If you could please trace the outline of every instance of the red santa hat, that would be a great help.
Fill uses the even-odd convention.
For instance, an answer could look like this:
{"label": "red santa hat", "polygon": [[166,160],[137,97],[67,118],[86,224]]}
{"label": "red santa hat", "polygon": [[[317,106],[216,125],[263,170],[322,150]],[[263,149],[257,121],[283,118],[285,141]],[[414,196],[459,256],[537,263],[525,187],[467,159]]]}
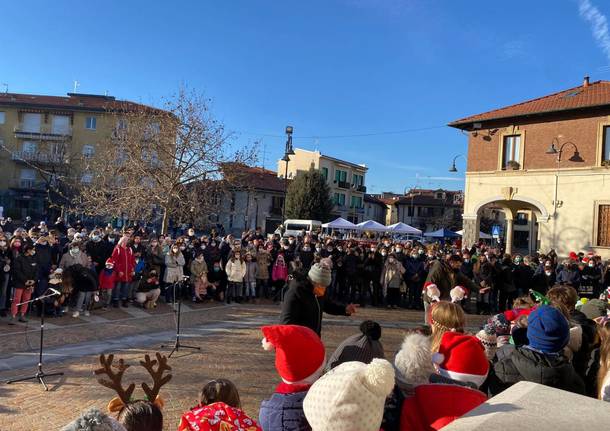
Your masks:
{"label": "red santa hat", "polygon": [[590,259],[590,256],[585,256],[584,258],[583,256],[582,262],[586,264],[589,263]]}
{"label": "red santa hat", "polygon": [[262,327],[263,336],[262,345],[265,350],[276,350],[275,364],[277,372],[286,384],[313,384],[322,374],[325,364],[325,348],[318,335],[311,328],[295,325],[275,325]]}
{"label": "red santa hat", "polygon": [[112,258],[108,258],[105,263],[105,265],[113,265],[113,267],[115,263],[114,262]]}
{"label": "red santa hat", "polygon": [[483,384],[487,376],[489,369],[489,363],[485,353],[485,350],[479,339],[473,336],[454,332],[446,332],[443,336],[439,348],[439,352],[433,355],[433,361],[437,364],[439,374],[445,377],[462,382],[470,382],[476,384],[478,388]]}
{"label": "red santa hat", "polygon": [[572,250],[569,254],[569,258],[574,261],[578,260],[578,255],[573,251]]}

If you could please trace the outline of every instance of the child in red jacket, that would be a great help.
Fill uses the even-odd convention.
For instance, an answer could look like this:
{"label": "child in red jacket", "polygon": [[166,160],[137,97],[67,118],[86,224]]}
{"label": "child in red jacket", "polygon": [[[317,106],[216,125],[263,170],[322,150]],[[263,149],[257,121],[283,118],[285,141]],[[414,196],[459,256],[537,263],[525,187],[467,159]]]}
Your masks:
{"label": "child in red jacket", "polygon": [[103,305],[103,310],[107,310],[110,303],[112,299],[112,292],[117,282],[117,278],[116,273],[114,270],[114,261],[110,258],[108,258],[105,263],[105,268],[100,272],[99,277],[99,288],[101,295],[101,301]]}

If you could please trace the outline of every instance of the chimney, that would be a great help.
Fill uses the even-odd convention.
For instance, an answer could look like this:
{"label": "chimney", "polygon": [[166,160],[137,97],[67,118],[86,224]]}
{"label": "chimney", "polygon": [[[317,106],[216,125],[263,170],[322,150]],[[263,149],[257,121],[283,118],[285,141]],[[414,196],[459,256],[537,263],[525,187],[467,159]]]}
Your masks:
{"label": "chimney", "polygon": [[589,80],[589,76],[585,76],[583,80],[583,87],[588,87],[590,84]]}

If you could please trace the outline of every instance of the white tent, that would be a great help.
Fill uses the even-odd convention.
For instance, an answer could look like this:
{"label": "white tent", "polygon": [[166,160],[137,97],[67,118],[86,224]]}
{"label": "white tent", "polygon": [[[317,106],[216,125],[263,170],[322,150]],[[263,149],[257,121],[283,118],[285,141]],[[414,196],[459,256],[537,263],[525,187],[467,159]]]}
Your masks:
{"label": "white tent", "polygon": [[400,222],[387,226],[386,230],[389,232],[401,234],[408,234],[421,235],[422,231],[404,223]]}
{"label": "white tent", "polygon": [[355,229],[365,231],[374,231],[383,232],[387,231],[387,227],[373,220],[369,220],[360,223],[355,226]]}
{"label": "white tent", "polygon": [[340,217],[330,222],[326,223],[322,225],[323,228],[334,229],[341,230],[341,229],[345,230],[354,229],[356,228],[356,225]]}
{"label": "white tent", "polygon": [[[494,238],[490,235],[481,231],[479,233],[479,238],[482,239],[491,239]],[[458,230],[460,231],[456,231],[457,234],[461,236],[463,236],[463,230]]]}

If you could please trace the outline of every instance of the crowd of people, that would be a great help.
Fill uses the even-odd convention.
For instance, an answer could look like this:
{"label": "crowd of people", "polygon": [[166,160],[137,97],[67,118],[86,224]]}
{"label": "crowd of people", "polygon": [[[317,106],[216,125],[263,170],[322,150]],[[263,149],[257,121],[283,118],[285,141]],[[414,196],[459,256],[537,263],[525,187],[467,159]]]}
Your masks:
{"label": "crowd of people", "polygon": [[[60,220],[49,228],[43,223],[9,228],[6,220],[1,220],[0,251],[5,262],[0,305],[5,309],[10,304],[11,318],[24,320],[29,308],[16,305],[53,288],[62,294],[48,299],[37,311],[60,315],[73,307],[74,318],[98,308],[139,306],[155,308],[157,302],[174,300],[244,302],[266,299],[282,303],[279,325],[262,327],[264,350],[274,350],[279,385],[261,404],[257,422],[242,410],[237,387],[221,376],[203,386],[199,404],[182,416],[178,430],[250,430],[376,431],[439,429],[518,382],[529,381],[610,402],[610,268],[597,255],[573,252],[563,261],[553,252],[524,256],[503,254],[501,249],[479,243],[468,250],[455,243],[425,245],[415,241],[396,241],[388,237],[373,239],[340,239],[331,234],[306,234],[296,237],[265,236],[258,230],[245,232],[240,238],[210,234],[197,236],[192,228],[177,237],[153,234],[136,225],[120,231],[110,227],[87,230],[80,222],[68,227]],[[394,358],[386,358],[379,323],[363,321],[359,333],[347,338],[328,359],[321,337],[323,313],[349,316],[365,305],[425,310],[425,325],[408,331]],[[98,410],[90,411],[64,429],[69,430],[97,429],[90,424],[102,424],[109,429],[134,431],[163,429],[163,402],[156,397],[161,386],[169,381],[160,368],[165,359],[158,354],[159,369],[154,373],[156,393],[138,401],[127,395],[116,405],[117,420]],[[468,334],[466,313],[477,313],[489,316],[481,329]]]}
{"label": "crowd of people", "polygon": [[[573,253],[561,262],[555,252],[527,256],[503,254],[501,249],[481,243],[465,250],[455,243],[425,245],[415,241],[395,241],[389,237],[372,239],[342,240],[331,234],[316,233],[284,238],[279,235],[265,236],[260,229],[244,232],[241,237],[219,236],[213,231],[199,236],[192,228],[177,236],[158,235],[136,225],[120,230],[110,226],[87,229],[79,220],[69,227],[60,218],[50,227],[44,222],[36,224],[28,217],[18,226],[10,219],[0,219],[0,258],[4,263],[0,276],[0,317],[10,313],[10,322],[27,320],[28,304],[18,305],[47,292],[49,287],[61,292],[61,296],[47,300],[45,307],[47,314],[60,316],[70,311],[73,317],[86,316],[94,309],[136,306],[155,308],[159,300],[173,302],[177,297],[196,302],[209,301],[244,302],[265,300],[282,301],[290,279],[307,273],[314,263],[328,258],[332,265],[326,299],[390,308],[427,309],[432,300],[426,293],[426,283],[434,283],[439,289],[439,299],[449,299],[449,291],[459,285],[463,290],[461,305],[471,313],[489,314],[509,309],[514,299],[532,290],[543,294],[556,284],[573,287],[580,297],[597,298],[610,284],[610,266],[597,256]],[[37,312],[41,312],[41,305],[36,303]]]}

